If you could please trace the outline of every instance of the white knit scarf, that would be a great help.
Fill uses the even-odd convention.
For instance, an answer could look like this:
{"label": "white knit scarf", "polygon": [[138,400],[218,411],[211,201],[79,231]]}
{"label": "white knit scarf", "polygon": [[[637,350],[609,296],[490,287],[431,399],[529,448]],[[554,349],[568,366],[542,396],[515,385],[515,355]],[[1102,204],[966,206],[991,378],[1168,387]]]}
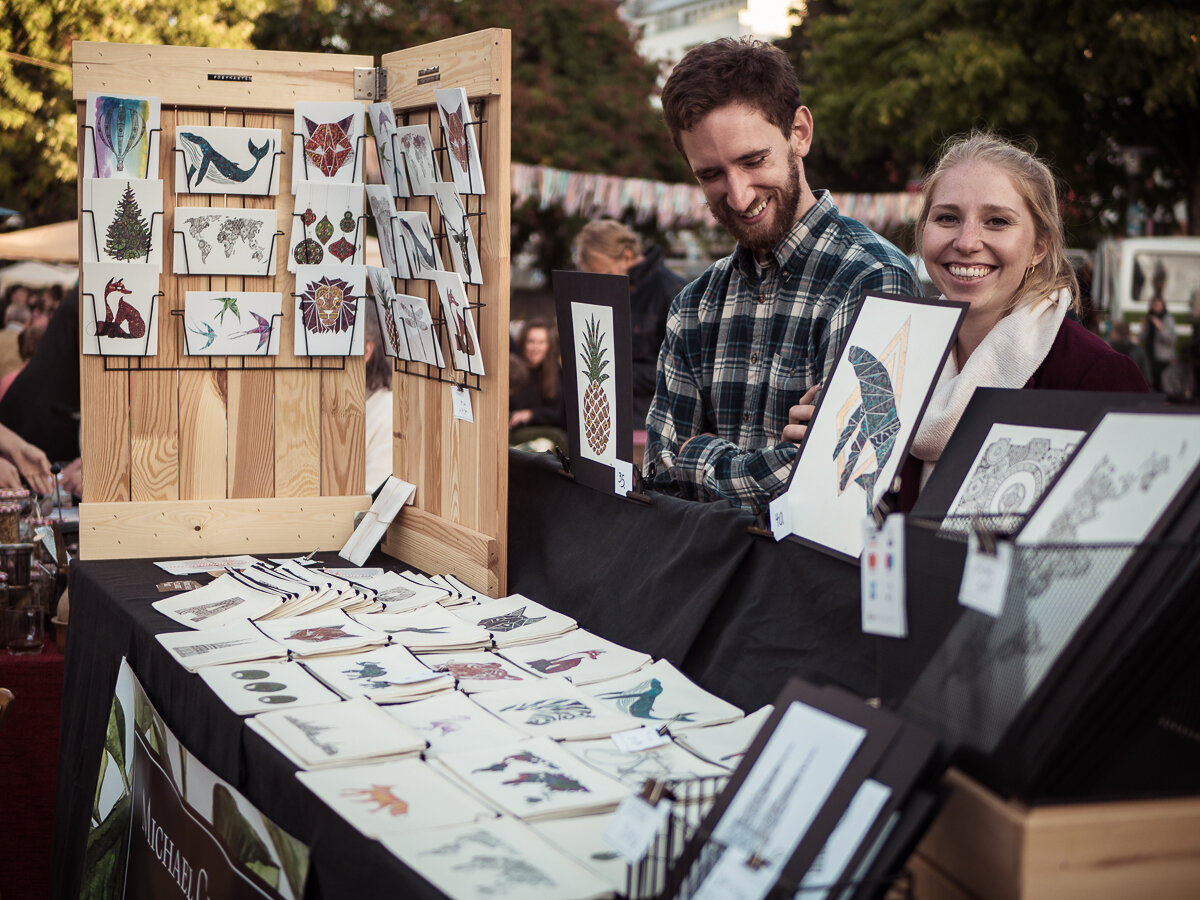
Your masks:
{"label": "white knit scarf", "polygon": [[953,349],[941,372],[933,394],[915,435],[910,453],[926,461],[927,476],[930,464],[938,460],[958,423],[976,387],[1022,388],[1047,357],[1071,302],[1070,291],[1061,289],[1043,300],[1019,307],[1004,317],[990,330],[959,372]]}

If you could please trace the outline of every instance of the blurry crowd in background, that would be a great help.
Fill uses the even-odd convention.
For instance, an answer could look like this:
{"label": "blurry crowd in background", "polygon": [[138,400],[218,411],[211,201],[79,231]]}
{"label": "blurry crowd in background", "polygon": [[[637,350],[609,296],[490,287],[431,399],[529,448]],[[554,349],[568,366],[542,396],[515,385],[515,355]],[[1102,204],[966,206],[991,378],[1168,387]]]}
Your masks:
{"label": "blurry crowd in background", "polygon": [[42,288],[34,288],[20,284],[8,286],[0,300],[0,321],[2,325],[0,332],[0,399],[6,393],[17,375],[33,355],[40,343],[53,313],[63,301],[64,289],[60,284]]}

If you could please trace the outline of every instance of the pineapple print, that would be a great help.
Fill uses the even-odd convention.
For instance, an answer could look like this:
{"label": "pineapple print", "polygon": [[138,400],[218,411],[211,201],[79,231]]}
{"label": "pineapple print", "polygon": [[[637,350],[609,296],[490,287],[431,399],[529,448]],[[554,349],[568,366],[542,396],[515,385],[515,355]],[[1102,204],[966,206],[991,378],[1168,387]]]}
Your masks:
{"label": "pineapple print", "polygon": [[610,377],[602,372],[609,365],[601,345],[602,337],[597,319],[594,315],[586,324],[584,347],[580,354],[588,382],[583,398],[584,432],[588,445],[596,455],[603,455],[611,434],[610,405],[601,384]]}

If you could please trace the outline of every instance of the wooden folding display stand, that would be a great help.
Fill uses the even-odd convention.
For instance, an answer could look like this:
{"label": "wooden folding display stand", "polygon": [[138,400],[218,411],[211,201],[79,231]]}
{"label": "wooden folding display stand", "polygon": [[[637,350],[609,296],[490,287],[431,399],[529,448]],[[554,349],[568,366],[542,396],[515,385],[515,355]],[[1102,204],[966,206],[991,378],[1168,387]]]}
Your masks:
{"label": "wooden folding display stand", "polygon": [[959,771],[951,770],[945,778],[953,793],[907,865],[913,879],[916,900],[1121,900],[1134,897],[1185,898],[1200,896],[1200,798],[1172,798],[1157,800],[1031,806],[1002,798]]}
{"label": "wooden folding display stand", "polygon": [[[291,186],[294,102],[373,100],[382,82],[371,57],[76,42],[73,47],[74,96],[78,111],[81,180],[85,145],[85,103],[88,92],[161,98],[161,133],[151,136],[164,186],[163,263],[157,314],[158,352],[153,358],[81,356],[83,500],[80,506],[80,554],[84,559],[340,549],[352,532],[355,514],[371,504],[364,490],[364,357],[298,357],[292,353],[294,276],[286,269],[286,242],[275,239],[276,274],[268,278],[172,275],[176,207],[276,208],[280,232],[290,232],[294,200]],[[415,505],[402,511],[385,542],[385,550],[420,569],[454,573],[476,590],[504,593],[507,492],[507,397],[510,194],[510,34],[494,29],[387,55],[388,100],[430,121],[436,147],[442,145],[433,90],[463,86],[474,104],[482,103],[481,150],[487,191],[474,224],[484,283],[473,302],[487,377],[468,376],[454,371],[398,372],[394,378],[394,474],[417,485]],[[175,138],[178,127],[196,124],[278,128],[283,136],[278,195],[263,197],[175,192]],[[278,356],[202,357],[185,355],[182,314],[186,290],[277,291],[284,297]],[[470,381],[474,423],[453,416],[453,384]],[[433,298],[430,311],[439,319],[437,296],[430,282],[408,282],[403,292]],[[399,202],[429,210],[436,232],[440,224],[432,197]]]}

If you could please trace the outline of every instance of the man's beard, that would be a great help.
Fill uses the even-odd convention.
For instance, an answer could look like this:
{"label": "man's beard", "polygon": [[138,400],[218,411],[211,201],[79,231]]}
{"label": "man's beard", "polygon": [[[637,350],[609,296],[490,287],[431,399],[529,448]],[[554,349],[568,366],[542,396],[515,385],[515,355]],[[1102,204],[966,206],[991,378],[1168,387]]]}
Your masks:
{"label": "man's beard", "polygon": [[[770,189],[769,217],[767,221],[748,226],[729,206],[727,200],[723,200],[717,207],[710,207],[713,216],[742,246],[753,252],[773,250],[784,238],[795,223],[801,195],[801,189],[798,159],[794,149],[789,148],[787,181],[782,187]],[[756,203],[761,201],[762,197],[756,197]]]}

